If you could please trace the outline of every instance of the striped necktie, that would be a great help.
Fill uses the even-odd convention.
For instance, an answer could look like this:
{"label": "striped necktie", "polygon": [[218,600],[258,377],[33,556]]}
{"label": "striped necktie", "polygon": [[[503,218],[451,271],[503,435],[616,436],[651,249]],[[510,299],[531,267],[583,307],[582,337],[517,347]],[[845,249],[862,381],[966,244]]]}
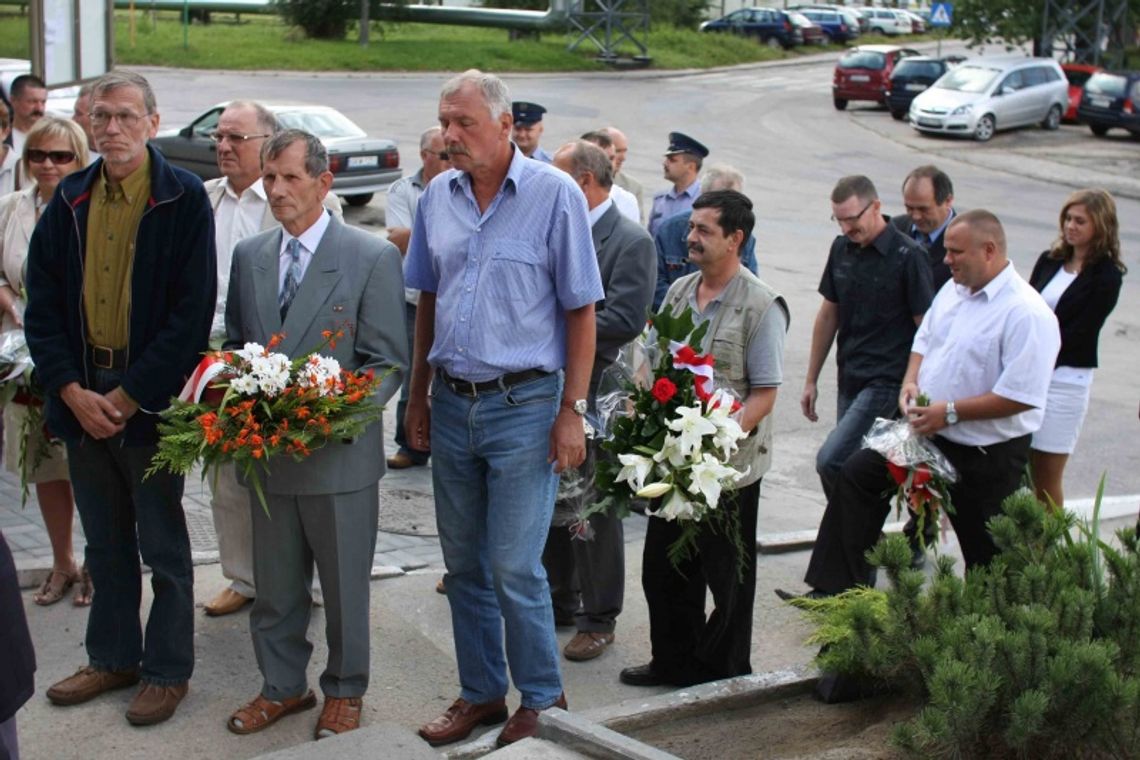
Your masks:
{"label": "striped necktie", "polygon": [[290,257],[290,261],[282,290],[279,296],[279,302],[281,321],[285,320],[289,308],[299,287],[301,278],[300,253],[300,244],[298,238],[293,238],[287,243],[286,251]]}

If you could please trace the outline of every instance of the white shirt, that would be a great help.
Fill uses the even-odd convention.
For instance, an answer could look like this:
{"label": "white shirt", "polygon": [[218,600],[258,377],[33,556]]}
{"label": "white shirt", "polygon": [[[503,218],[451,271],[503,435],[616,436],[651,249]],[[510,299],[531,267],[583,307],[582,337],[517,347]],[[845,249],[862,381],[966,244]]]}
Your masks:
{"label": "white shirt", "polygon": [[611,186],[610,197],[622,215],[630,219],[636,223],[640,224],[641,215],[640,208],[635,195],[629,191],[616,184]]}
{"label": "white shirt", "polygon": [[591,228],[593,228],[610,207],[615,205],[611,196],[592,209],[588,210],[588,218]]}
{"label": "white shirt", "polygon": [[18,156],[22,155],[23,146],[26,139],[27,133],[18,129],[13,125],[11,128],[12,150]]}
{"label": "white shirt", "polygon": [[1061,341],[1057,320],[1037,291],[1018,275],[1011,263],[976,294],[950,280],[940,289],[916,334],[911,351],[923,355],[918,377],[918,389],[934,400],[957,400],[992,392],[1004,398],[1032,406],[1029,410],[1005,418],[963,421],[945,428],[938,434],[958,444],[984,446],[1010,440],[1036,431],[1042,424],[1049,383]]}
{"label": "white shirt", "polygon": [[0,165],[0,196],[6,195],[15,191],[15,185],[19,155],[14,149],[9,148],[6,155]]}
{"label": "white shirt", "polygon": [[211,340],[224,340],[226,334],[225,321],[225,308],[233,250],[238,242],[261,231],[262,219],[268,207],[268,201],[260,178],[242,193],[240,197],[232,190],[227,178],[222,178],[223,193],[215,209],[215,228],[218,281],[218,298],[211,330]]}
{"label": "white shirt", "polygon": [[[1077,277],[1079,273],[1069,273],[1062,266],[1041,292],[1042,297],[1051,310],[1055,311],[1058,303],[1063,294]],[[1054,371],[1053,380],[1062,383],[1083,386],[1091,386],[1093,375],[1093,368],[1081,368],[1058,366]]]}
{"label": "white shirt", "polygon": [[[328,211],[322,207],[322,212],[316,221],[297,238],[300,242],[299,261],[301,276],[298,285],[303,282],[304,276],[316,250],[330,222],[330,216]],[[279,255],[279,270],[278,295],[283,291],[287,273],[292,261],[291,257],[287,251],[288,244],[293,238],[286,230],[282,229],[282,237]]]}

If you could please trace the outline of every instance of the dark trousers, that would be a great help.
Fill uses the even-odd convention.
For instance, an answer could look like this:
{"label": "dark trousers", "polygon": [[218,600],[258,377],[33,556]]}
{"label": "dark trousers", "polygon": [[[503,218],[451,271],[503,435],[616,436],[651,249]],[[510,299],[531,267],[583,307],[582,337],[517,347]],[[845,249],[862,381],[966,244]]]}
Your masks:
{"label": "dark trousers", "polygon": [[[739,490],[723,492],[719,508],[738,511],[743,545],[743,580],[738,575],[739,552],[731,537],[705,528],[698,536],[695,554],[675,568],[667,556],[668,547],[679,537],[681,531],[677,523],[654,517],[649,519],[644,547],[642,585],[648,603],[653,670],[667,682],[680,686],[752,673],[750,659],[756,576],[755,542],[760,485],[758,481]],[[705,613],[706,590],[712,593],[715,608],[707,618]]]}
{"label": "dark trousers", "polygon": [[[829,593],[838,593],[869,581],[870,567],[864,557],[866,551],[876,545],[891,508],[896,485],[888,473],[884,456],[863,448],[850,457],[842,469],[834,498],[829,501],[817,537],[805,580],[812,588]],[[959,445],[937,436],[933,442],[957,469],[959,478],[949,489],[954,512],[949,517],[962,549],[967,568],[988,564],[997,550],[984,524],[1000,512],[1002,501],[1020,486],[1028,459],[1030,435],[984,447]]]}
{"label": "dark trousers", "polygon": [[[419,464],[424,464],[430,459],[430,451],[422,451],[415,449],[408,445],[404,428],[404,422],[411,384],[410,370],[403,383],[396,409],[396,428],[394,438],[400,452],[406,454],[415,462]],[[414,338],[416,315],[416,305],[405,302],[406,312],[406,323],[409,363],[414,355]]]}
{"label": "dark trousers", "polygon": [[[182,505],[183,477],[160,472],[143,479],[157,446],[128,446],[117,436],[103,440],[87,438],[67,446],[70,477],[87,544],[86,562],[96,590],[87,623],[86,646],[91,666],[117,672],[141,667],[142,680],[159,685],[175,685],[188,681],[193,671],[193,569],[189,538]],[[140,622],[141,586],[140,558],[151,569],[153,600],[146,624],[145,640]],[[118,373],[99,371],[93,391],[105,392],[118,385]]]}

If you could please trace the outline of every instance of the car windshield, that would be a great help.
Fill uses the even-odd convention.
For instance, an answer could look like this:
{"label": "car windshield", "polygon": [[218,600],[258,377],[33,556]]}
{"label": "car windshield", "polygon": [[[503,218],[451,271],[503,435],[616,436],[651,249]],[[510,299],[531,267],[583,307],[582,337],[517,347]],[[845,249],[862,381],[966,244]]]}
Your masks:
{"label": "car windshield", "polygon": [[884,68],[886,58],[884,53],[868,51],[855,50],[846,54],[839,61],[837,66],[841,69],[863,69],[880,70]]}
{"label": "car windshield", "polygon": [[985,91],[1001,72],[997,69],[987,68],[976,66],[961,66],[944,75],[937,83],[937,88],[972,93],[979,93]]}
{"label": "car windshield", "polygon": [[320,109],[316,110],[281,111],[275,114],[283,127],[298,129],[308,132],[322,139],[351,138],[357,138],[366,137],[366,133],[346,117],[336,111]]}
{"label": "car windshield", "polygon": [[1127,82],[1126,78],[1121,76],[1107,73],[1097,73],[1090,77],[1085,86],[1085,91],[1087,92],[1115,97],[1123,97],[1125,93]]}
{"label": "car windshield", "polygon": [[942,67],[938,62],[932,61],[916,61],[903,59],[893,73],[893,77],[909,76],[910,77],[923,76],[935,79],[941,75],[942,71]]}

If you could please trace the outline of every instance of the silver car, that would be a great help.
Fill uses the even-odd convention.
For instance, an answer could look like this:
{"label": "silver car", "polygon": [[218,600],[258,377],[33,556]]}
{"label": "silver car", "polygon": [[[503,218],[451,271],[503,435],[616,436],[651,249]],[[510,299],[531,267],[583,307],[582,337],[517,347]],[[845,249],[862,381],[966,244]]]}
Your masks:
{"label": "silver car", "polygon": [[989,140],[996,131],[1035,124],[1050,130],[1057,130],[1068,103],[1068,83],[1058,63],[1049,58],[994,57],[970,59],[949,71],[912,101],[908,115],[911,125],[920,132],[968,136],[983,142]]}

